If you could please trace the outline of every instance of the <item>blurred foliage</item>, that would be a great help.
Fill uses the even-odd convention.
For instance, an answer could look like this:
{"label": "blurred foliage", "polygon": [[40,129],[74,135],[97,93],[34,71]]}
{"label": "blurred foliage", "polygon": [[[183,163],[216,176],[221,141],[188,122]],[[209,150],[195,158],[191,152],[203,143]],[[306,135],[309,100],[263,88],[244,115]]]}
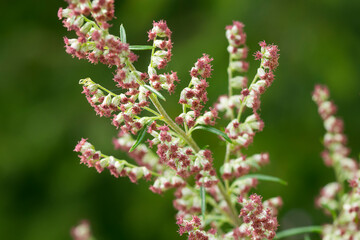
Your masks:
{"label": "blurred foliage", "polygon": [[[112,71],[101,65],[94,66],[87,62],[73,59],[64,52],[62,36],[70,36],[57,18],[57,8],[67,6],[63,1],[8,1],[2,4],[0,50],[0,99],[2,106],[0,117],[0,192],[0,235],[2,239],[44,240],[70,239],[69,229],[85,218],[90,220],[97,239],[181,239],[178,235],[171,201],[173,197],[171,192],[158,196],[147,190],[148,183],[133,184],[127,179],[115,179],[107,173],[99,174],[93,169],[88,169],[81,165],[72,149],[81,137],[86,137],[100,150],[121,157],[125,155],[113,150],[111,140],[116,135],[116,131],[108,119],[97,117],[82,95],[78,80],[86,76],[113,89]],[[256,136],[254,145],[249,148],[249,153],[269,151],[272,162],[261,172],[283,178],[290,184],[286,187],[272,183],[261,183],[256,190],[266,198],[281,194],[285,203],[279,218],[281,229],[312,224],[317,225],[331,220],[314,207],[314,199],[323,185],[334,179],[333,171],[325,167],[319,155],[322,150],[321,139],[325,131],[310,96],[315,83],[324,83],[330,86],[332,97],[339,106],[339,114],[345,121],[350,146],[354,157],[360,152],[360,110],[360,59],[360,22],[358,16],[360,1],[324,0],[315,1],[307,0],[302,1],[202,0],[198,1],[182,0],[150,0],[124,1],[116,0],[116,17],[112,31],[116,35],[121,23],[126,27],[129,42],[135,44],[146,44],[147,36],[146,32],[151,28],[153,20],[165,19],[173,32],[174,56],[168,68],[177,71],[182,81],[177,90],[188,84],[190,67],[205,51],[215,59],[213,77],[210,81],[209,96],[211,104],[216,101],[218,95],[226,93],[227,85],[226,69],[228,62],[224,29],[233,20],[239,20],[245,23],[248,37],[247,43],[252,53],[256,51],[260,40],[278,44],[281,51],[280,65],[275,82],[262,98],[261,114],[266,126],[263,132]],[[225,149],[212,134],[204,132],[195,135],[201,146],[208,145],[214,150],[216,162],[221,163]],[[181,110],[177,104],[178,94],[173,94],[166,103],[173,117]],[[149,53],[142,53],[137,65],[139,69],[146,69]],[[250,56],[251,69],[249,75],[253,75],[258,65]]]}

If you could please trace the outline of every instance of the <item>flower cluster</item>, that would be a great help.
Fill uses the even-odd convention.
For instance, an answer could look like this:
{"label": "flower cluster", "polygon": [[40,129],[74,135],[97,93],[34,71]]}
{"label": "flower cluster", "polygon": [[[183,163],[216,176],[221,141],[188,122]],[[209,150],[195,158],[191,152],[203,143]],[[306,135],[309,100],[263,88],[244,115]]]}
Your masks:
{"label": "flower cluster", "polygon": [[324,207],[327,213],[330,213],[330,211],[334,211],[338,210],[339,206],[339,204],[336,198],[338,193],[342,190],[342,185],[337,182],[331,182],[333,183],[329,183],[321,189],[320,194],[317,198],[315,202],[318,207]]}
{"label": "flower cluster", "polygon": [[[316,85],[313,94],[313,99],[318,106],[318,112],[324,122],[324,126],[327,132],[324,137],[324,143],[325,149],[321,155],[326,165],[334,168],[336,176],[337,182],[327,184],[321,191],[320,195],[316,200],[317,206],[322,207],[325,211],[333,216],[333,223],[324,225],[322,230],[323,240],[330,240],[355,239],[360,239],[360,227],[358,222],[360,214],[360,202],[359,179],[360,173],[358,163],[353,159],[349,158],[350,151],[346,146],[347,139],[343,132],[343,121],[335,116],[337,108],[333,102],[329,100],[329,91],[326,86]],[[350,183],[350,190],[346,191],[345,183]]]}
{"label": "flower cluster", "polygon": [[240,177],[249,173],[251,169],[257,169],[262,166],[268,163],[269,161],[269,154],[267,153],[263,153],[261,154],[256,154],[252,156],[248,157],[242,156],[236,159],[233,159],[223,165],[223,167],[221,170],[223,179],[230,179],[235,177],[236,178]]}
{"label": "flower cluster", "polygon": [[162,20],[158,22],[153,21],[153,27],[148,33],[148,41],[154,40],[154,46],[160,49],[161,50],[156,51],[153,56],[151,60],[152,62],[152,66],[150,67],[161,69],[165,67],[170,60],[172,55],[171,48],[172,50],[171,33],[172,33],[168,27],[165,21]]}
{"label": "flower cluster", "polygon": [[260,196],[254,194],[249,197],[249,199],[245,199],[241,197],[239,199],[239,203],[243,205],[240,215],[243,219],[244,223],[246,226],[246,232],[249,233],[248,236],[251,236],[251,239],[256,240],[269,239],[273,239],[275,236],[275,232],[278,226],[278,223],[276,217],[273,217],[272,212],[269,208],[264,208]]}
{"label": "flower cluster", "polygon": [[229,53],[230,58],[230,62],[229,66],[228,71],[231,76],[229,83],[229,88],[239,89],[246,88],[248,80],[247,77],[239,75],[237,76],[233,76],[234,73],[243,73],[248,71],[249,64],[243,60],[247,58],[248,50],[245,44],[246,39],[246,35],[244,32],[244,24],[237,21],[233,21],[233,25],[226,26],[226,38],[228,39],[229,45],[227,49]]}
{"label": "flower cluster", "polygon": [[[171,59],[172,49],[171,31],[164,20],[156,21],[148,33],[148,41],[152,41],[152,45],[139,46],[126,43],[125,27],[120,27],[120,37],[109,33],[110,21],[114,16],[114,0],[67,0],[69,6],[65,9],[60,9],[58,14],[64,25],[70,31],[75,31],[77,38],[71,39],[65,38],[65,46],[68,53],[80,59],[86,58],[92,63],[101,63],[115,68],[114,85],[124,91],[117,94],[87,78],[80,80],[86,98],[97,114],[112,119],[112,123],[119,131],[118,136],[112,140],[115,148],[123,151],[134,160],[134,164],[102,153],[85,139],[81,139],[74,150],[79,153],[80,162],[90,167],[94,167],[100,173],[106,169],[115,177],[126,176],[134,183],[143,178],[151,182],[149,188],[153,193],[161,194],[170,189],[175,189],[175,197],[173,204],[176,209],[180,235],[187,234],[189,239],[219,239],[240,238],[249,239],[251,233],[254,237],[262,236],[272,240],[277,225],[275,217],[277,207],[281,205],[279,199],[264,201],[264,207],[254,194],[249,200],[244,200],[241,211],[242,221],[238,216],[240,208],[237,204],[237,198],[247,199],[251,189],[257,187],[258,179],[246,175],[252,170],[257,170],[269,161],[268,153],[256,154],[248,157],[241,151],[252,143],[255,132],[263,130],[264,124],[257,112],[260,104],[259,95],[263,93],[273,79],[258,73],[247,89],[247,77],[242,75],[248,70],[248,64],[245,60],[248,51],[245,45],[246,36],[242,23],[234,21],[232,26],[226,26],[226,36],[229,42],[229,94],[220,98],[213,108],[203,111],[208,100],[207,89],[210,85],[207,81],[211,76],[213,59],[204,53],[196,62],[190,71],[190,83],[181,91],[179,102],[182,108],[182,113],[172,120],[159,100],[166,100],[161,93],[163,89],[173,94],[176,84],[179,80],[176,72],[160,73]],[[223,177],[221,179],[213,165],[213,153],[206,147],[200,148],[192,137],[193,131],[204,130],[219,135],[222,140],[227,141],[225,159],[220,171]],[[277,47],[263,45],[262,51],[260,68],[269,76],[277,65]],[[146,72],[139,71],[133,66],[138,57],[131,51],[150,50],[152,55]],[[214,127],[218,118],[218,111],[223,112],[230,120],[224,132]],[[247,106],[254,111],[242,121],[241,116]],[[232,94],[237,88],[238,94]],[[250,208],[251,203],[256,210]],[[204,218],[197,217],[201,214]]]}
{"label": "flower cluster", "polygon": [[191,221],[185,220],[181,217],[177,217],[177,223],[179,226],[179,234],[182,235],[187,232],[189,235],[188,239],[191,240],[209,240],[216,239],[212,236],[215,232],[212,229],[207,232],[200,230],[201,226],[201,219],[196,216],[194,216]]}
{"label": "flower cluster", "polygon": [[274,79],[273,71],[278,67],[278,62],[279,56],[278,52],[279,50],[277,46],[275,45],[267,45],[265,41],[259,43],[261,50],[255,53],[255,59],[257,60],[261,60],[261,65],[257,73],[260,78],[260,79],[265,80],[268,85],[271,84]]}
{"label": "flower cluster", "polygon": [[[159,69],[163,69],[171,59],[172,53],[172,49],[171,32],[167,25],[165,21],[161,20],[158,22],[153,21],[153,27],[148,33],[149,41],[153,40],[153,53],[151,57],[150,64],[148,67],[148,73],[150,84],[154,89],[158,90],[163,89],[167,90],[170,94],[174,92],[175,88],[175,82],[180,81],[177,76],[176,72],[167,73],[163,74],[157,74],[156,68]],[[154,50],[158,48],[160,50]]]}
{"label": "flower cluster", "polygon": [[[246,148],[252,143],[256,132],[263,130],[264,124],[257,112],[260,106],[260,97],[271,84],[274,78],[273,72],[277,66],[279,55],[277,46],[273,45],[267,46],[265,42],[260,43],[261,51],[256,54],[256,59],[261,60],[257,73],[249,87],[243,86],[241,92],[238,94],[233,94],[232,87],[229,88],[229,96],[220,96],[218,101],[215,105],[215,108],[220,112],[225,112],[224,116],[231,119],[225,130],[229,138],[231,138],[234,144],[229,147],[237,157],[241,157],[241,149]],[[241,122],[241,118],[242,114],[246,108],[252,109],[253,113],[246,118],[244,122]],[[244,25],[235,24],[231,27],[228,27],[229,36],[228,39],[236,39],[236,37],[230,34],[233,29],[239,29],[239,27]],[[232,78],[232,71],[229,71],[229,86],[231,86]],[[238,38],[241,39],[246,37],[240,34]],[[229,41],[231,45],[236,43]],[[230,59],[234,59],[233,55]]]}
{"label": "flower cluster", "polygon": [[[186,114],[184,111],[184,114],[179,116],[178,122],[183,122],[184,120],[191,125],[192,121],[200,115],[200,112],[203,108],[205,103],[208,101],[206,89],[209,85],[205,79],[211,76],[212,67],[210,63],[213,59],[208,56],[209,55],[204,54],[203,57],[199,58],[195,64],[195,66],[191,69],[190,74],[192,78],[188,87],[183,89],[181,93],[179,103],[184,105],[184,107],[191,108],[193,112]],[[217,113],[210,112],[212,120],[217,117]]]}
{"label": "flower cluster", "polygon": [[326,86],[316,85],[313,94],[313,99],[318,106],[318,111],[324,122],[324,126],[327,132],[324,137],[324,143],[325,149],[322,153],[322,157],[326,165],[334,167],[339,175],[338,177],[343,181],[349,180],[353,179],[356,175],[358,169],[358,165],[354,159],[349,158],[350,150],[346,146],[347,139],[343,131],[343,122],[341,119],[334,116],[336,113],[336,107],[333,102],[329,100],[329,91]]}
{"label": "flower cluster", "polygon": [[256,131],[261,131],[263,130],[264,124],[257,113],[256,113],[247,117],[243,123],[240,123],[238,119],[235,119],[230,122],[226,128],[225,131],[231,139],[233,139],[239,146],[240,147],[247,147],[253,142],[253,138],[255,135]]}
{"label": "flower cluster", "polygon": [[100,174],[106,167],[110,171],[111,175],[117,178],[120,176],[128,176],[131,181],[135,183],[141,178],[143,177],[148,180],[150,180],[152,175],[150,171],[145,167],[140,167],[130,164],[124,160],[120,160],[116,159],[112,156],[107,156],[103,155],[100,151],[96,151],[93,145],[88,142],[87,143],[87,139],[82,139],[75,147],[74,151],[81,153],[79,156],[81,160],[81,162],[89,167],[95,167]]}
{"label": "flower cluster", "polygon": [[[95,63],[101,62],[102,63],[111,66],[116,66],[118,72],[123,68],[126,61],[134,62],[138,57],[130,51],[128,44],[121,42],[119,38],[113,35],[109,34],[108,29],[110,26],[108,22],[114,17],[114,1],[112,0],[91,1],[77,0],[68,0],[69,6],[65,9],[60,8],[58,12],[59,19],[63,19],[64,26],[70,31],[75,31],[77,38],[70,39],[64,38],[66,46],[66,52],[80,59],[87,58],[90,62]],[[96,21],[91,21],[86,17],[91,15]]]}
{"label": "flower cluster", "polygon": [[337,213],[339,213],[332,224],[324,224],[322,234],[324,240],[332,240],[355,239],[360,239],[360,227],[358,222],[360,214],[360,194],[357,188],[352,188],[350,191],[342,196],[342,201],[337,203],[339,205]]}

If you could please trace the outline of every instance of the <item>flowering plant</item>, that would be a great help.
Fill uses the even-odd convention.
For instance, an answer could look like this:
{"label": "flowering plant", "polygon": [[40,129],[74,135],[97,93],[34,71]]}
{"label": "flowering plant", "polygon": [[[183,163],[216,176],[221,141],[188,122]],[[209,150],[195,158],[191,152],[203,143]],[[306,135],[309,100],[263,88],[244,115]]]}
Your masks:
{"label": "flowering plant", "polygon": [[[120,26],[120,37],[109,33],[110,21],[114,16],[114,0],[67,0],[69,7],[59,10],[58,15],[67,29],[76,33],[76,38],[64,38],[67,53],[80,59],[86,59],[92,63],[102,63],[115,69],[113,80],[122,93],[117,94],[87,78],[79,80],[86,98],[97,114],[111,119],[113,125],[119,130],[118,137],[113,140],[115,148],[126,152],[135,163],[109,156],[96,149],[87,139],[81,139],[74,149],[79,155],[81,163],[94,168],[100,173],[106,169],[115,177],[128,177],[133,183],[143,178],[151,182],[150,190],[159,195],[172,188],[176,189],[173,204],[178,212],[176,217],[180,235],[187,234],[189,239],[274,239],[278,225],[277,216],[278,209],[282,204],[281,197],[276,197],[263,201],[261,195],[249,193],[261,180],[285,183],[276,177],[249,173],[256,171],[269,162],[269,153],[261,153],[248,156],[244,152],[253,141],[256,133],[263,130],[264,124],[259,114],[260,97],[271,85],[274,79],[274,71],[278,66],[279,50],[276,45],[260,42],[260,50],[253,55],[260,62],[255,75],[249,85],[245,74],[250,66],[246,61],[248,50],[245,44],[246,38],[243,24],[237,21],[226,27],[226,37],[228,41],[229,62],[228,73],[228,93],[221,96],[213,106],[206,110],[208,81],[212,72],[212,59],[207,53],[200,57],[190,71],[190,80],[188,86],[181,90],[179,101],[183,113],[174,118],[170,117],[160,101],[166,99],[161,92],[165,90],[170,94],[175,92],[176,82],[180,81],[176,72],[163,72],[172,56],[172,33],[164,20],[153,22],[153,26],[148,33],[148,39],[153,45],[130,45],[127,41],[124,26]],[[192,137],[194,131],[207,131],[218,135],[221,140],[226,142],[225,154],[222,166],[218,169],[214,169],[211,149],[199,147]],[[134,51],[152,51],[147,73],[137,70],[134,65],[138,58]],[[72,231],[74,239],[89,239],[91,235],[87,222]],[[319,231],[318,227],[280,232],[276,237],[279,238],[308,231]],[[329,117],[333,110],[332,105],[325,104],[321,113]],[[220,115],[229,122],[225,126],[214,127]],[[337,131],[341,135],[328,137],[330,142],[343,143],[341,132]],[[322,92],[314,95],[318,105],[326,100]],[[319,199],[320,204],[333,199],[327,195]],[[338,129],[338,122],[332,120],[326,124]],[[338,208],[340,204],[334,203],[329,208]],[[353,180],[352,185],[357,186],[358,182]],[[329,154],[338,154],[335,150]]]}
{"label": "flowering plant", "polygon": [[324,225],[322,231],[323,235],[323,239],[329,240],[346,239],[360,239],[360,226],[359,222],[360,210],[360,188],[359,179],[360,173],[358,164],[355,159],[349,158],[350,149],[346,147],[347,139],[343,131],[343,121],[335,116],[337,109],[336,105],[329,99],[329,91],[326,86],[316,85],[313,94],[313,99],[318,106],[318,111],[321,117],[324,121],[324,126],[327,132],[324,137],[323,141],[325,148],[321,155],[326,166],[333,168],[336,176],[336,182],[329,183],[321,190],[320,195],[316,200],[316,205],[324,210],[333,217],[333,223]]}

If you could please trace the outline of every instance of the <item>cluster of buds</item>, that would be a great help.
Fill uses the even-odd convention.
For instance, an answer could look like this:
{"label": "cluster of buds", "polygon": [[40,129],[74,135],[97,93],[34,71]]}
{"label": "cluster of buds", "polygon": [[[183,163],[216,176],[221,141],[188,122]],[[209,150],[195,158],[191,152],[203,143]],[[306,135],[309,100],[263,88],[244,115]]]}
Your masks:
{"label": "cluster of buds", "polygon": [[178,212],[177,216],[180,216],[184,218],[189,217],[190,217],[194,214],[198,214],[201,213],[201,200],[200,196],[197,191],[195,191],[186,185],[185,187],[180,188],[175,192],[175,196],[176,198],[173,202],[174,207],[178,210]]}
{"label": "cluster of buds", "polygon": [[275,197],[265,200],[263,203],[264,208],[270,209],[271,211],[272,216],[274,216],[274,217],[278,215],[278,209],[282,207],[283,203],[282,197],[278,196],[276,197]]}
{"label": "cluster of buds", "polygon": [[243,217],[244,221],[240,226],[225,234],[222,238],[224,240],[235,240],[249,239],[256,240],[269,239],[273,239],[278,225],[276,218],[279,209],[283,203],[281,198],[277,197],[269,199],[261,203],[261,197],[255,194],[246,199],[246,200],[242,197],[239,198],[239,202],[243,205],[240,216],[238,217]]}
{"label": "cluster of buds", "polygon": [[257,73],[255,79],[255,81],[257,77],[261,79],[253,82],[248,89],[246,87],[241,93],[243,101],[248,108],[252,108],[255,113],[260,106],[260,95],[265,92],[266,88],[270,86],[274,79],[274,75],[273,71],[277,68],[278,64],[279,54],[278,55],[279,48],[275,45],[267,45],[264,41],[259,43],[261,47],[261,51],[258,51],[255,55],[255,59],[261,61],[260,67],[258,68]]}
{"label": "cluster of buds", "polygon": [[[171,32],[167,25],[165,21],[161,20],[158,22],[153,22],[153,27],[148,33],[148,41],[153,41],[153,53],[151,57],[150,65],[148,67],[148,73],[150,84],[154,89],[158,90],[163,89],[167,90],[170,94],[174,92],[175,88],[175,82],[178,82],[179,80],[176,72],[167,73],[163,74],[157,74],[156,68],[159,69],[163,69],[171,59],[172,53],[171,51],[172,49]],[[160,50],[155,50],[157,48]]]}
{"label": "cluster of buds", "polygon": [[241,179],[242,178],[235,180],[232,184],[230,188],[234,196],[244,196],[249,193],[249,192],[252,188],[256,188],[256,187],[258,184],[258,180],[255,178],[249,178]]}
{"label": "cluster of buds", "polygon": [[111,175],[117,178],[120,176],[128,176],[132,182],[137,182],[140,178],[144,177],[145,179],[150,180],[152,175],[150,171],[145,167],[141,167],[135,166],[131,164],[124,160],[120,160],[116,159],[112,156],[104,156],[100,151],[96,151],[93,145],[88,142],[87,143],[87,139],[82,139],[75,147],[74,151],[82,154],[78,156],[81,158],[81,162],[89,167],[95,167],[100,174],[106,167],[110,171]]}
{"label": "cluster of buds", "polygon": [[333,224],[327,224],[323,226],[322,236],[324,240],[332,240],[355,239],[360,239],[360,228],[359,224],[360,208],[360,193],[357,188],[352,188],[349,193],[344,194],[342,197],[341,205],[338,210],[339,214],[334,221]]}
{"label": "cluster of buds", "polygon": [[274,79],[274,75],[273,72],[278,66],[278,62],[279,56],[278,52],[279,50],[277,46],[275,45],[269,45],[264,41],[263,41],[259,43],[261,50],[255,53],[255,58],[256,60],[260,60],[261,62],[260,68],[258,69],[257,74],[260,78],[261,80],[265,80],[268,86],[269,85],[270,85]]}
{"label": "cluster of buds", "polygon": [[331,213],[328,211],[334,211],[338,210],[339,206],[338,200],[336,198],[338,193],[342,190],[342,185],[337,182],[331,182],[333,183],[329,183],[321,189],[320,194],[317,198],[315,202],[318,207],[323,207],[328,212],[326,213]]}
{"label": "cluster of buds", "polygon": [[166,167],[160,164],[159,165],[159,160],[158,156],[151,151],[145,144],[141,144],[136,148],[132,151],[130,152],[131,147],[135,144],[135,140],[133,138],[131,134],[123,132],[124,131],[119,131],[118,137],[113,139],[113,144],[115,148],[115,149],[120,150],[128,154],[128,156],[134,160],[139,166],[144,166],[151,170],[158,172],[163,172],[165,168]]}
{"label": "cluster of buds", "polygon": [[253,138],[257,130],[258,131],[262,131],[264,127],[264,124],[257,113],[254,113],[246,118],[244,122],[240,123],[237,119],[232,120],[228,125],[225,130],[225,131],[229,137],[230,138],[241,148],[245,148],[249,146],[253,141]]}
{"label": "cluster of buds", "polygon": [[354,179],[349,180],[350,188],[351,186],[354,190],[355,191],[358,193],[360,193],[360,174],[356,174],[358,175],[353,178]]}
{"label": "cluster of buds", "polygon": [[161,74],[157,75],[155,71],[149,71],[150,78],[149,79],[151,85],[154,89],[159,90],[163,89],[167,90],[170,94],[174,92],[175,88],[175,82],[179,82],[181,80],[179,80],[176,72]]}
{"label": "cluster of buds", "polygon": [[183,178],[180,177],[176,175],[173,171],[169,170],[165,171],[164,171],[160,177],[156,178],[156,179],[153,184],[149,189],[153,192],[158,194],[162,194],[165,191],[172,188],[181,188],[185,186],[187,184],[186,183]]}
{"label": "cluster of buds", "polygon": [[184,124],[185,124],[190,128],[194,127],[194,126],[199,124],[202,125],[211,125],[211,126],[215,125],[216,121],[218,117],[218,111],[214,108],[210,107],[210,111],[205,111],[205,113],[201,115],[197,118],[195,116],[195,111],[190,111],[181,113],[175,120],[179,125]]}
{"label": "cluster of buds", "polygon": [[237,21],[233,21],[233,25],[226,26],[226,38],[228,39],[229,45],[227,48],[230,56],[230,62],[228,70],[231,77],[229,83],[230,87],[236,89],[241,89],[246,87],[248,81],[247,77],[239,75],[237,76],[233,76],[234,72],[240,74],[247,72],[249,64],[243,60],[247,58],[248,50],[246,46],[245,47],[246,35],[243,30],[244,24]]}
{"label": "cluster of buds", "polygon": [[82,92],[86,97],[88,101],[98,115],[103,116],[110,117],[113,112],[119,111],[119,107],[121,100],[122,96],[118,95],[119,96],[114,97],[109,94],[106,95],[100,88],[99,90],[99,85],[98,85],[94,83],[89,79],[82,79],[79,84],[83,84],[83,92]]}
{"label": "cluster of buds", "polygon": [[202,225],[201,221],[199,217],[195,216],[190,220],[184,220],[181,216],[177,218],[177,222],[176,222],[179,226],[179,234],[182,235],[185,233],[189,233],[188,239],[191,240],[214,240],[216,239],[214,236],[215,232],[212,228],[207,232],[200,230]]}
{"label": "cluster of buds", "polygon": [[194,111],[194,117],[197,118],[200,114],[200,112],[204,106],[204,104],[208,101],[206,89],[209,85],[205,79],[211,76],[212,67],[210,63],[213,59],[208,56],[209,55],[204,54],[203,57],[199,58],[190,72],[191,78],[192,76],[189,86],[183,89],[181,93],[179,103],[184,105],[185,107],[190,108]]}
{"label": "cluster of buds", "polygon": [[249,157],[242,156],[238,158],[230,160],[230,161],[224,164],[222,170],[221,168],[222,177],[223,179],[227,179],[238,178],[249,173],[251,169],[258,169],[269,162],[269,154],[267,153],[263,153],[259,154],[256,154]]}
{"label": "cluster of buds", "polygon": [[[321,191],[320,195],[316,200],[316,205],[323,208],[326,213],[331,213],[334,219],[334,223],[324,225],[322,231],[322,239],[327,240],[360,239],[360,227],[359,223],[360,209],[360,202],[359,179],[360,173],[358,163],[353,159],[349,158],[350,150],[345,146],[347,139],[343,132],[343,121],[335,116],[337,107],[333,102],[329,100],[329,91],[326,86],[316,85],[312,98],[318,106],[318,112],[324,122],[324,126],[327,132],[324,137],[324,143],[325,149],[321,155],[326,165],[334,168],[338,182],[328,183]],[[349,182],[351,188],[347,193],[344,183]]]}
{"label": "cluster of buds", "polygon": [[210,150],[202,150],[196,153],[189,147],[184,146],[183,141],[177,136],[171,132],[168,126],[157,126],[155,121],[148,127],[148,132],[154,137],[152,140],[148,140],[150,146],[157,144],[157,150],[156,152],[159,157],[159,161],[161,164],[165,164],[172,169],[175,170],[178,175],[184,178],[188,177],[192,174],[196,174],[196,181],[197,185],[204,185],[209,187],[217,183],[216,173],[211,162],[213,161]]}
{"label": "cluster of buds", "polygon": [[238,108],[242,98],[241,97],[240,95],[234,95],[230,96],[226,95],[223,95],[219,97],[217,103],[215,103],[215,109],[216,109],[220,112],[224,112],[224,117],[229,118],[233,118],[233,112],[236,107]]}
{"label": "cluster of buds", "polygon": [[240,215],[247,226],[247,232],[249,232],[252,240],[273,239],[275,236],[275,231],[277,230],[278,224],[276,217],[274,217],[270,208],[264,208],[260,196],[254,194],[249,197],[249,199],[245,199],[240,196],[239,198],[239,202],[243,207],[241,210]]}
{"label": "cluster of buds", "polygon": [[318,111],[324,122],[324,126],[327,132],[324,137],[324,145],[326,149],[322,153],[322,157],[326,165],[334,167],[339,175],[338,177],[341,181],[345,181],[353,179],[356,175],[358,169],[358,165],[354,159],[349,158],[350,150],[346,146],[347,139],[343,131],[343,121],[339,118],[335,117],[334,114],[336,114],[336,107],[334,103],[329,100],[329,91],[326,86],[316,85],[313,94],[313,99],[318,106]]}
{"label": "cluster of buds", "polygon": [[[129,45],[125,43],[121,42],[119,38],[113,35],[109,34],[108,29],[110,25],[107,22],[113,18],[114,14],[114,0],[95,0],[91,2],[82,0],[68,0],[69,6],[65,9],[60,8],[58,14],[59,19],[63,19],[64,26],[70,31],[75,31],[77,38],[70,39],[64,38],[66,46],[66,52],[80,59],[87,58],[90,62],[95,63],[100,62],[109,66],[116,66],[118,75],[117,73],[113,80],[119,80],[119,75],[124,75],[121,70],[124,68],[127,62],[133,62],[137,60],[137,56],[129,50]],[[90,20],[86,17],[90,15],[96,20],[94,21]],[[120,78],[125,81],[125,76]]]}
{"label": "cluster of buds", "polygon": [[161,49],[156,51],[155,52],[152,57],[151,61],[152,63],[151,67],[161,69],[165,67],[170,60],[172,55],[172,51],[171,53],[172,48],[171,35],[172,33],[168,27],[165,21],[162,20],[158,22],[153,21],[153,27],[148,33],[148,41],[154,40],[154,47]]}

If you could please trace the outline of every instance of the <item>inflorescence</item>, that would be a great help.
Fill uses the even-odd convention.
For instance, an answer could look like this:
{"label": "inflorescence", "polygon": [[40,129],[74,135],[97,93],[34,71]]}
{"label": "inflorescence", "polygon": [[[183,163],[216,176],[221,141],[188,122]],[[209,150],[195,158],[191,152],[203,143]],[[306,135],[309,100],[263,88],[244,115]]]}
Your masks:
{"label": "inflorescence", "polygon": [[346,146],[347,138],[344,133],[344,124],[342,120],[335,116],[337,108],[333,101],[330,100],[330,94],[328,88],[322,85],[316,85],[312,97],[318,108],[318,112],[323,120],[326,131],[323,141],[325,148],[321,155],[326,166],[333,168],[336,176],[336,182],[329,183],[321,189],[320,195],[316,200],[316,205],[322,208],[325,212],[333,217],[333,224],[324,224],[322,232],[323,239],[327,240],[360,239],[360,227],[359,223],[360,209],[360,186],[359,181],[360,173],[359,166],[356,160],[349,157],[350,153],[350,149]]}
{"label": "inflorescence", "polygon": [[[150,191],[160,194],[172,188],[176,189],[173,204],[178,212],[176,217],[180,235],[187,234],[189,239],[273,239],[278,225],[276,218],[277,210],[282,204],[281,198],[277,197],[263,202],[259,195],[250,194],[251,189],[257,186],[259,180],[255,177],[246,177],[250,171],[255,171],[269,162],[269,153],[261,153],[247,156],[244,151],[253,141],[256,133],[263,130],[264,124],[259,114],[260,97],[272,84],[279,57],[277,46],[260,42],[261,49],[253,56],[261,62],[255,76],[249,85],[246,75],[249,65],[245,60],[248,54],[243,24],[236,21],[226,27],[226,36],[228,40],[229,64],[228,70],[229,80],[229,89],[228,94],[221,96],[212,108],[205,109],[208,101],[207,92],[212,71],[212,58],[205,53],[198,59],[190,71],[190,80],[188,86],[181,91],[179,101],[183,112],[173,119],[169,116],[159,100],[164,98],[161,92],[175,93],[175,82],[180,81],[176,72],[163,72],[172,56],[173,43],[171,37],[172,33],[164,20],[153,22],[153,26],[148,33],[148,40],[153,44],[148,46],[134,46],[127,44],[125,35],[116,36],[109,33],[110,22],[114,16],[114,0],[67,0],[69,7],[59,10],[58,15],[67,29],[75,32],[76,38],[64,38],[67,53],[95,64],[100,62],[115,69],[113,80],[116,86],[124,90],[121,94],[116,94],[88,78],[80,80],[86,99],[98,115],[110,118],[112,123],[119,131],[118,135],[113,141],[115,148],[127,152],[134,163],[103,154],[84,138],[73,150],[79,153],[81,163],[94,168],[100,173],[106,169],[115,177],[126,176],[134,183],[143,178],[151,182]],[[222,140],[227,141],[223,167],[218,171],[213,165],[214,160],[212,150],[205,148],[201,149],[192,138],[192,133],[198,130],[205,130],[218,134]],[[132,50],[151,50],[151,57],[147,72],[138,71],[133,64],[138,59]],[[224,117],[228,122],[223,131],[213,127],[220,116]]]}

